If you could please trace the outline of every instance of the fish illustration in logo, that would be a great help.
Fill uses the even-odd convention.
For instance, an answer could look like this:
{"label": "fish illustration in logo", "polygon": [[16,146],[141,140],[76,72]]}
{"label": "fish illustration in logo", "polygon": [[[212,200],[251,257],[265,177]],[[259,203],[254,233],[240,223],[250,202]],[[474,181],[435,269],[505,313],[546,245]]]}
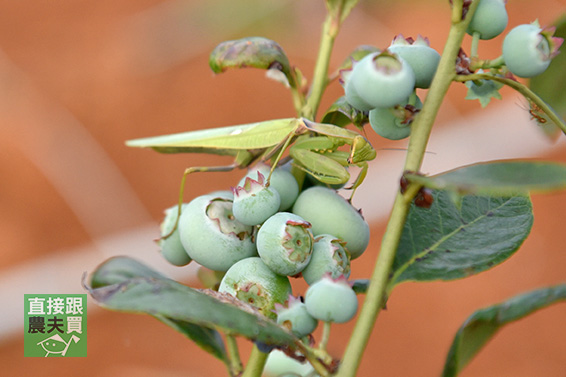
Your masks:
{"label": "fish illustration in logo", "polygon": [[41,341],[36,344],[41,345],[43,349],[47,352],[45,356],[46,358],[50,354],[60,354],[64,357],[69,347],[72,342],[77,343],[79,342],[80,338],[74,335],[70,338],[68,342],[65,342],[63,338],[58,334],[54,335]]}

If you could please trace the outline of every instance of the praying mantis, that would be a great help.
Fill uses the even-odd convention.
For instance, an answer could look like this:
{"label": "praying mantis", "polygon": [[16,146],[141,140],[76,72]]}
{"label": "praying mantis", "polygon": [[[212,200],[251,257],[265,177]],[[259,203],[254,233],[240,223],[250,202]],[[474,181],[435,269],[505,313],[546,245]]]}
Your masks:
{"label": "praying mantis", "polygon": [[[234,162],[226,166],[204,166],[187,168],[184,172],[182,179],[179,198],[179,216],[183,200],[184,186],[188,175],[197,172],[228,171],[238,168],[245,168],[260,160],[264,161],[271,160],[272,172],[282,159],[285,151],[289,148],[289,154],[293,165],[323,183],[331,185],[348,183],[350,176],[347,167],[355,165],[362,169],[350,188],[354,192],[366,176],[368,167],[367,161],[373,160],[376,156],[376,151],[366,139],[357,132],[331,124],[319,123],[302,118],[286,118],[254,123],[138,139],[127,141],[126,145],[132,147],[151,148],[160,153],[204,153],[234,156]],[[348,144],[349,151],[337,149]],[[270,175],[265,182],[269,184]]]}

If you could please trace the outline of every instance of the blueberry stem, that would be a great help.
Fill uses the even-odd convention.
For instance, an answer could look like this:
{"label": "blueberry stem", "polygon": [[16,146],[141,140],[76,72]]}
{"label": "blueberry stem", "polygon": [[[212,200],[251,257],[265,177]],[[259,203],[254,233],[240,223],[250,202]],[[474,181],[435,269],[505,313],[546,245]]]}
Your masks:
{"label": "blueberry stem", "polygon": [[460,22],[462,20],[463,10],[463,0],[456,0],[452,1],[452,11],[451,16],[452,24],[456,24]]}
{"label": "blueberry stem", "polygon": [[226,335],[226,339],[227,347],[229,362],[229,367],[231,375],[236,376],[240,375],[243,370],[243,366],[240,358],[238,346],[235,337],[230,335]]}
{"label": "blueberry stem", "polygon": [[310,92],[306,104],[302,110],[301,115],[308,119],[315,120],[316,114],[323,93],[326,88],[328,81],[328,71],[330,58],[334,43],[339,27],[339,22],[336,22],[335,16],[329,12],[323,25],[323,30],[317,59],[314,70],[314,74]]}
{"label": "blueberry stem", "polygon": [[[405,194],[398,193],[389,219],[373,274],[371,278],[366,297],[351,337],[343,357],[337,376],[344,377],[351,377],[355,376],[361,362],[362,355],[371,335],[376,320],[387,299],[386,294],[388,289],[389,277],[404,225],[410,208],[410,204],[417,191],[414,184],[410,184]],[[452,82],[456,77],[455,62],[459,52],[470,21],[480,1],[475,0],[471,4],[464,21],[461,16],[455,18],[454,9],[461,10],[461,1],[454,1],[452,23],[436,74],[428,93],[422,109],[413,122],[405,164],[404,171],[419,171],[425,154],[426,148],[431,131],[440,107]]]}
{"label": "blueberry stem", "polygon": [[485,73],[477,73],[470,75],[460,75],[455,78],[455,81],[462,82],[473,80],[480,80],[482,79],[495,81],[506,85],[514,89],[524,96],[528,101],[534,103],[561,131],[566,134],[566,123],[556,114],[552,108],[537,95],[525,85],[514,80]]}
{"label": "blueberry stem", "polygon": [[345,19],[353,7],[357,4],[358,0],[343,0],[339,1],[327,1],[328,11],[323,27],[322,35],[317,58],[315,65],[312,83],[306,104],[301,110],[300,115],[308,119],[315,120],[317,111],[323,94],[330,80],[328,76],[330,58],[335,41],[342,23]]}
{"label": "blueberry stem", "polygon": [[319,349],[324,350],[326,350],[327,345],[330,338],[331,322],[327,321],[325,321],[323,327],[323,331],[321,340],[319,345]]}
{"label": "blueberry stem", "polygon": [[471,71],[475,71],[478,69],[484,69],[500,68],[506,64],[502,55],[498,57],[498,58],[490,60],[481,60],[472,58],[470,66]]}
{"label": "blueberry stem", "polygon": [[268,357],[268,353],[261,352],[255,344],[254,344],[253,348],[244,372],[240,377],[259,377],[262,375],[264,367]]}
{"label": "blueberry stem", "polygon": [[415,106],[417,103],[418,95],[417,97],[416,90],[413,90],[413,91],[409,97],[408,101],[408,105],[410,105]]}
{"label": "blueberry stem", "polygon": [[296,112],[299,113],[305,104],[305,96],[302,90],[301,83],[297,79],[297,72],[292,66],[290,75],[293,77],[293,83],[290,82],[290,90],[292,97],[294,107]]}
{"label": "blueberry stem", "polygon": [[297,345],[300,352],[306,357],[308,361],[313,367],[320,377],[327,377],[330,375],[327,368],[326,364],[332,362],[332,357],[324,350],[314,349],[301,342],[295,345]]}
{"label": "blueberry stem", "polygon": [[471,45],[471,49],[470,54],[471,54],[471,58],[476,58],[478,55],[478,47],[480,39],[480,33],[476,31],[476,32],[473,33]]}

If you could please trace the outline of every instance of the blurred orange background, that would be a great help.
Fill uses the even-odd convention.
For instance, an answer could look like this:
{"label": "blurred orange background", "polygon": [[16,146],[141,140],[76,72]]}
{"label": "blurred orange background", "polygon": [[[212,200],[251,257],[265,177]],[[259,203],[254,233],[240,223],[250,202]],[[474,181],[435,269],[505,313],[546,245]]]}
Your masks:
{"label": "blurred orange background", "polygon": [[[5,376],[224,376],[224,365],[151,317],[104,311],[89,300],[88,333],[88,358],[23,358],[23,293],[82,293],[81,276],[112,255],[129,254],[188,284],[194,284],[194,267],[172,268],[159,258],[154,240],[164,209],[175,204],[184,167],[230,163],[226,158],[197,155],[165,155],[124,147],[126,139],[294,116],[287,89],[255,70],[230,71],[215,77],[208,67],[208,54],[220,41],[258,34],[279,41],[292,61],[310,78],[324,14],[324,1],[194,0],[61,0],[54,2],[0,0],[0,150],[0,238],[4,242],[0,260],[0,362]],[[403,284],[396,289],[376,325],[359,376],[439,376],[452,338],[461,323],[475,310],[528,290],[566,281],[566,233],[563,226],[566,193],[533,196],[535,223],[530,237],[512,259],[487,272],[458,282]],[[566,162],[565,136],[554,142],[542,138],[516,94],[504,89],[502,101],[493,101],[483,113],[477,102],[464,101],[465,87],[455,85],[441,111],[423,171],[432,173],[479,160],[498,158],[535,158]],[[566,376],[566,305],[554,305],[503,329],[464,371],[461,376]],[[432,46],[441,52],[449,25],[448,1],[362,1],[345,23],[335,46],[330,68],[336,68],[354,47],[364,43],[386,48],[395,34],[429,36]],[[354,200],[372,224],[370,249],[353,264],[353,278],[370,277],[404,153],[382,148],[404,148],[406,142],[388,142],[368,132],[369,139],[379,152],[376,162],[370,166],[370,180]],[[509,28],[538,18],[544,26],[566,12],[564,0],[516,0],[508,2]],[[243,172],[196,174],[185,192],[186,199],[235,184]],[[353,323],[334,328],[329,351],[338,357],[346,345]],[[500,54],[501,37],[480,44],[480,56],[493,59]],[[343,93],[335,83],[323,98],[322,111]],[[241,340],[243,357],[249,353],[249,342]]]}

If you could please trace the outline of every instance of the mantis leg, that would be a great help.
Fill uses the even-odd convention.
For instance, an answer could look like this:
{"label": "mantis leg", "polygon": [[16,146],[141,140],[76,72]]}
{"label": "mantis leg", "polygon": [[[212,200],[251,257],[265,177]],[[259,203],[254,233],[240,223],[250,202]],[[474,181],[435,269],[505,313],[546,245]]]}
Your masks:
{"label": "mantis leg", "polygon": [[271,165],[270,173],[266,180],[265,187],[269,187],[271,175],[277,166],[279,162],[282,158],[283,154],[292,142],[294,138],[297,134],[299,127],[292,130],[283,141],[276,146],[266,155],[265,159],[269,159],[274,155],[277,150],[279,150],[279,152]]}
{"label": "mantis leg", "polygon": [[159,238],[159,240],[164,240],[171,236],[173,232],[177,229],[181,213],[183,202],[185,184],[187,179],[187,175],[197,172],[227,172],[241,166],[236,162],[228,166],[205,167],[193,167],[185,169],[182,177],[179,195],[178,207],[177,218],[173,227],[171,231],[167,234]]}
{"label": "mantis leg", "polygon": [[368,169],[369,166],[367,162],[363,162],[356,165],[361,168],[361,170],[358,174],[356,178],[350,187],[346,188],[352,190],[352,192],[348,201],[351,203],[356,190],[362,183],[367,175]]}

